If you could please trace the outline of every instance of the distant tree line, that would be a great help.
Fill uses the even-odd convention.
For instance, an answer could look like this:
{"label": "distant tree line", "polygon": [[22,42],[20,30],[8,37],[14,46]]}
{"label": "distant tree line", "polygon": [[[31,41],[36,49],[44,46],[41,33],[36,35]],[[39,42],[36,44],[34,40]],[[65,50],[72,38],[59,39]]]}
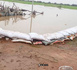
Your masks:
{"label": "distant tree line", "polygon": [[[72,6],[77,6],[77,4],[71,4],[73,5],[67,4],[59,3],[61,4],[54,2],[56,3],[47,2],[37,1],[33,1],[39,3],[51,4],[61,5]],[[28,1],[32,2],[32,0],[18,0],[21,1]]]}

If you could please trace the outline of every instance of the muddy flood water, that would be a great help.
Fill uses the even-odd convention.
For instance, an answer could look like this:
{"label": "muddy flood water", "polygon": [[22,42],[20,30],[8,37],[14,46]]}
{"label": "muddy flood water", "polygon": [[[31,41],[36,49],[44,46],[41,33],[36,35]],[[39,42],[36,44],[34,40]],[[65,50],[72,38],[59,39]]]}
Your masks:
{"label": "muddy flood water", "polygon": [[[62,30],[76,26],[77,26],[77,10],[63,9],[64,8],[60,9],[55,7],[48,7],[36,5],[34,5],[34,10],[40,12],[44,12],[44,13],[43,15],[38,13],[37,13],[35,17],[31,17],[30,14],[32,12],[24,12],[27,14],[24,16],[18,16],[4,17],[0,17],[0,28],[1,28],[14,31],[18,31],[23,33],[27,33],[34,32],[41,34],[50,33],[56,32]],[[31,5],[23,4],[16,3],[16,7],[17,6],[20,8],[24,9],[31,10]],[[5,2],[6,5],[8,5],[12,6],[13,4],[9,2]],[[0,3],[2,2],[1,0]],[[32,20],[32,24],[31,22]]]}

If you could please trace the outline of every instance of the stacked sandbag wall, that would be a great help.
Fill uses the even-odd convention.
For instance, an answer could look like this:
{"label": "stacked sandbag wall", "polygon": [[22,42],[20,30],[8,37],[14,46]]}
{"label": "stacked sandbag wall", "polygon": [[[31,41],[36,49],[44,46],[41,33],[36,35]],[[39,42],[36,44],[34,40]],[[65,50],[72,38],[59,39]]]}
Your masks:
{"label": "stacked sandbag wall", "polygon": [[76,36],[77,38],[77,26],[75,27],[64,30],[53,33],[49,33],[41,35],[36,33],[32,33],[26,34],[27,33],[16,32],[8,30],[3,30],[5,29],[0,28],[0,38],[6,37],[11,38],[12,42],[25,42],[33,44],[42,44],[46,45],[53,44],[59,42],[64,42],[66,40],[73,40]]}

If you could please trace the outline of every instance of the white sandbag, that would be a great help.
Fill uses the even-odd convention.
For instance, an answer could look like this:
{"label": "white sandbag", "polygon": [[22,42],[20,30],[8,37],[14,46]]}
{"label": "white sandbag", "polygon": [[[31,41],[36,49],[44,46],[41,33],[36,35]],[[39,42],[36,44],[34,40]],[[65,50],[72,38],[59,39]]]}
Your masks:
{"label": "white sandbag", "polygon": [[[49,33],[45,34],[43,34],[43,35],[46,40],[44,40],[49,42],[50,40],[50,38],[47,38],[51,36],[51,34]],[[52,38],[51,37],[51,39],[52,39]]]}
{"label": "white sandbag", "polygon": [[22,39],[15,39],[17,40],[12,40],[12,42],[20,42],[32,44],[32,42],[31,41],[27,41]]}
{"label": "white sandbag", "polygon": [[13,38],[17,38],[21,37],[20,34],[20,32],[14,32],[13,34]]}
{"label": "white sandbag", "polygon": [[45,33],[47,34],[43,34],[44,38],[47,39],[47,37],[51,35],[50,33]]}
{"label": "white sandbag", "polygon": [[13,35],[14,38],[18,38],[22,39],[31,40],[30,36],[24,33],[16,32],[14,32]]}
{"label": "white sandbag", "polygon": [[36,33],[29,33],[30,37],[33,39],[42,40],[46,40],[43,35],[40,35]]}
{"label": "white sandbag", "polygon": [[5,36],[12,38],[14,33],[13,31],[4,30],[3,33]]}
{"label": "white sandbag", "polygon": [[0,30],[0,34],[6,36],[6,31],[4,30]]}
{"label": "white sandbag", "polygon": [[58,32],[51,34],[47,36],[48,41],[49,39],[52,40],[59,39],[64,37],[64,35]]}
{"label": "white sandbag", "polygon": [[0,28],[0,35],[2,35],[4,30]]}
{"label": "white sandbag", "polygon": [[74,32],[70,29],[66,29],[68,30],[63,30],[66,32],[70,34],[74,34]]}
{"label": "white sandbag", "polygon": [[2,31],[2,28],[0,28],[0,38],[3,38],[4,36],[2,33],[3,29]]}
{"label": "white sandbag", "polygon": [[58,39],[62,37],[64,37],[64,35],[59,32],[55,33],[56,38]]}
{"label": "white sandbag", "polygon": [[52,39],[56,39],[57,38],[55,34],[55,33],[48,35],[47,38],[48,40]]}
{"label": "white sandbag", "polygon": [[66,33],[63,29],[63,31],[59,31],[59,33],[63,34],[65,36],[69,36],[70,35],[67,31]]}
{"label": "white sandbag", "polygon": [[1,34],[8,37],[12,38],[14,33],[13,31],[5,30],[1,30],[0,33]]}
{"label": "white sandbag", "polygon": [[4,29],[0,30],[0,34],[11,38],[19,38],[29,40],[31,40],[30,36],[24,33],[16,32],[11,31],[7,30],[2,30]]}
{"label": "white sandbag", "polygon": [[71,30],[75,33],[77,33],[77,28],[71,28]]}
{"label": "white sandbag", "polygon": [[46,37],[52,35],[50,34],[52,33],[47,33],[42,35],[46,38],[48,38]]}

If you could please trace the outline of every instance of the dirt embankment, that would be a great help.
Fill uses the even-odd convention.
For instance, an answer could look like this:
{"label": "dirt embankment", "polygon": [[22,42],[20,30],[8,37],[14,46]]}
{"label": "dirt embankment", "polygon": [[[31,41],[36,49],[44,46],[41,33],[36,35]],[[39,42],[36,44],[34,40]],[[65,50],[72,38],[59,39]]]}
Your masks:
{"label": "dirt embankment", "polygon": [[[47,46],[41,45],[32,45],[21,43],[13,43],[9,41],[1,40],[0,41],[0,70],[58,70],[59,67],[64,65],[68,66],[71,66],[75,69],[73,70],[77,70],[77,39],[74,39],[74,41],[66,41],[64,45],[62,44],[57,44],[50,46],[52,45]],[[39,66],[39,64],[48,64],[48,66]]]}

